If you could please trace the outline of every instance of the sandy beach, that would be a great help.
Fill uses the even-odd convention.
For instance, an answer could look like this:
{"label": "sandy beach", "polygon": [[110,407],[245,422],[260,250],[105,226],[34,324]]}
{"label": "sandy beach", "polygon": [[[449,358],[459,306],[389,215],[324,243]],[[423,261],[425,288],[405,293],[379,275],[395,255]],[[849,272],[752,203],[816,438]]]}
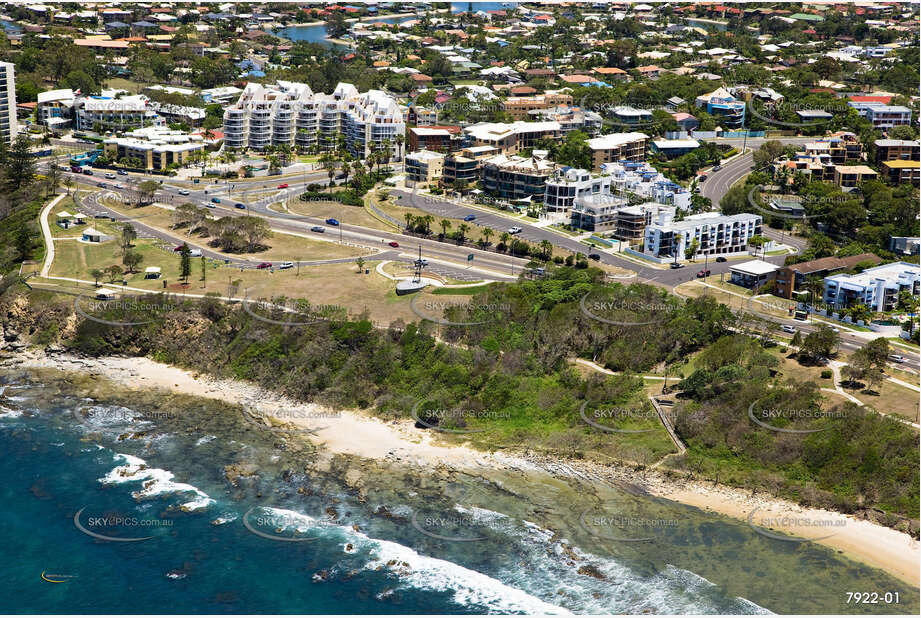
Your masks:
{"label": "sandy beach", "polygon": [[487,453],[462,446],[439,444],[435,432],[416,429],[411,421],[384,421],[353,411],[332,411],[317,405],[293,402],[247,382],[212,378],[143,358],[108,357],[97,359],[63,355],[49,356],[35,350],[20,352],[2,364],[7,366],[77,371],[84,375],[98,375],[130,388],[159,388],[181,394],[222,400],[242,405],[255,418],[262,417],[266,423],[278,426],[295,425],[306,430],[311,441],[332,453],[387,460],[410,466],[435,466],[440,464],[460,469],[539,469],[555,475],[574,473],[641,486],[650,494],[750,522],[769,534],[781,531],[817,542],[843,552],[851,558],[883,570],[916,587],[921,575],[921,545],[907,534],[874,523],[831,511],[805,508],[791,502],[711,483],[675,480],[653,470],[641,476],[632,470],[583,462],[542,461],[522,454]]}

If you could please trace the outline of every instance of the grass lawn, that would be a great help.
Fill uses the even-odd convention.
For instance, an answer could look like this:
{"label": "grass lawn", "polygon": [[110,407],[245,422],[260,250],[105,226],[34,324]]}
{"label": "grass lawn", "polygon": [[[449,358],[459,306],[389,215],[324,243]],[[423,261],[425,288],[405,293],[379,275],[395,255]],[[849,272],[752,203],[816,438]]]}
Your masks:
{"label": "grass lawn", "polygon": [[107,88],[126,90],[133,94],[137,94],[143,89],[143,85],[135,81],[119,77],[107,79],[106,84]]}
{"label": "grass lawn", "polygon": [[885,381],[870,394],[865,390],[851,388],[847,385],[842,385],[846,391],[859,399],[866,404],[873,407],[882,413],[893,414],[916,423],[919,422],[919,398],[917,392],[888,381]]}
{"label": "grass lawn", "polygon": [[487,291],[490,284],[481,285],[459,288],[438,288],[432,291],[432,294],[437,295],[453,295],[451,296],[475,295]]}
{"label": "grass lawn", "polygon": [[[371,252],[359,248],[340,245],[331,236],[331,241],[314,240],[287,233],[274,232],[273,236],[266,240],[268,250],[252,253],[226,254],[230,257],[243,257],[257,262],[278,260],[303,261],[356,257],[369,254]],[[144,224],[167,232],[195,245],[207,246],[208,238],[189,234],[187,228],[173,229],[171,211],[152,205],[140,208],[124,209],[119,210],[132,216],[143,217],[140,221]]]}
{"label": "grass lawn", "polygon": [[[317,201],[305,202],[295,198],[287,201],[287,207],[289,211],[295,214],[323,219],[334,218],[343,223],[365,227],[378,230],[393,231],[393,226],[384,223],[373,216],[362,207],[345,205],[337,202]],[[327,233],[333,231],[327,228]],[[274,208],[278,208],[277,204]]]}

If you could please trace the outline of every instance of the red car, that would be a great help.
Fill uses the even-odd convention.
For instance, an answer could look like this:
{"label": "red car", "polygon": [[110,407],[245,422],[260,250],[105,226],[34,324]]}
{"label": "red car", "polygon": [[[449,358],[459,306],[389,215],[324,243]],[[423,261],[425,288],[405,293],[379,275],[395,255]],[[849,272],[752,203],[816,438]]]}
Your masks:
{"label": "red car", "polygon": [[277,188],[280,189],[285,189],[289,187],[288,183],[281,183],[283,184],[279,184]]}
{"label": "red car", "polygon": [[264,269],[272,267],[272,263],[268,262],[262,262],[255,267],[258,269]]}
{"label": "red car", "polygon": [[397,242],[393,241],[392,241],[388,243],[389,245],[390,246],[394,248],[399,248],[399,244]]}
{"label": "red car", "polygon": [[182,251],[185,245],[179,245],[174,248],[174,251],[177,252]]}
{"label": "red car", "polygon": [[705,278],[709,276],[710,276],[711,272],[709,269],[705,270],[701,269],[697,274],[697,278]]}

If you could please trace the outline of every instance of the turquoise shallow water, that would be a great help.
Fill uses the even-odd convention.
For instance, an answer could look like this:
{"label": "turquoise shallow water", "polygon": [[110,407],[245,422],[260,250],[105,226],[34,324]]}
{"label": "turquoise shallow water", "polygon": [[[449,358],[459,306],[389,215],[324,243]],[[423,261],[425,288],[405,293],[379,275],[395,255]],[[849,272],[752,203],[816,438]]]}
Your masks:
{"label": "turquoise shallow water", "polygon": [[[442,470],[422,472],[379,463],[319,456],[296,439],[249,425],[238,411],[223,404],[140,393],[107,393],[67,385],[52,374],[0,374],[0,489],[6,520],[0,528],[0,551],[7,567],[0,607],[2,613],[565,613],[740,613],[787,612],[910,613],[917,608],[917,594],[879,572],[852,563],[817,545],[771,540],[741,524],[616,488],[510,473],[479,477]],[[842,601],[847,590],[900,591],[901,605],[849,607]]]}

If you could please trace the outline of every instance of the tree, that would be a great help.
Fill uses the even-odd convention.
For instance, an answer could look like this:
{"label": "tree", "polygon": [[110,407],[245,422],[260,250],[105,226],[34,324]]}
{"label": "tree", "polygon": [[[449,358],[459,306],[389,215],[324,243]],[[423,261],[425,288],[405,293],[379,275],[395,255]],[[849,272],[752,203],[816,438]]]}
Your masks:
{"label": "tree", "polygon": [[838,334],[830,327],[824,324],[817,330],[808,334],[804,337],[800,351],[801,355],[805,356],[814,360],[824,359],[832,356],[837,348],[840,338]]}
{"label": "tree", "polygon": [[482,235],[484,242],[484,246],[488,246],[490,244],[489,239],[494,233],[493,229],[486,227],[482,231]]}
{"label": "tree", "polygon": [[[754,235],[748,240],[748,245],[757,248],[763,248],[770,242],[768,238],[760,235]],[[762,258],[764,258],[764,255],[762,251]]]}
{"label": "tree", "polygon": [[201,272],[201,276],[202,288],[206,287],[206,277],[207,267],[206,258],[202,255],[200,260]]}
{"label": "tree", "polygon": [[699,248],[699,242],[695,237],[691,242],[685,249],[685,259],[689,260],[693,260]]}
{"label": "tree", "polygon": [[116,265],[110,265],[105,271],[105,272],[109,278],[110,283],[114,282],[116,279],[122,275],[122,268]]}
{"label": "tree", "polygon": [[144,259],[141,253],[134,251],[126,250],[123,256],[123,263],[127,268],[129,273],[136,272],[136,268]]}
{"label": "tree", "polygon": [[130,224],[126,224],[122,227],[121,236],[121,246],[123,254],[127,254],[132,245],[132,243],[137,237],[137,233],[134,227]]}
{"label": "tree", "polygon": [[763,143],[760,148],[753,153],[754,170],[758,170],[763,168],[770,164],[782,154],[784,150],[784,145],[779,140],[770,140]]}
{"label": "tree", "polygon": [[150,204],[153,200],[155,192],[159,189],[159,183],[150,180],[139,182],[137,192],[138,205]]}
{"label": "tree", "polygon": [[187,244],[184,243],[180,251],[180,277],[185,285],[188,283],[188,279],[191,274],[190,250]]}
{"label": "tree", "polygon": [[365,264],[365,259],[364,261],[363,257],[359,256],[356,260],[356,262],[358,269],[359,274],[362,272]]}
{"label": "tree", "polygon": [[94,278],[94,286],[98,287],[99,281],[105,274],[104,271],[97,268],[95,268],[89,271],[90,276]]}
{"label": "tree", "polygon": [[463,223],[458,226],[459,240],[459,244],[463,244],[465,240],[465,236],[467,232],[471,228],[465,223]]}
{"label": "tree", "polygon": [[442,230],[442,236],[447,236],[447,230],[451,228],[452,224],[450,220],[446,219],[442,219],[439,223]]}
{"label": "tree", "polygon": [[32,155],[31,150],[32,143],[26,132],[20,132],[7,152],[5,164],[6,170],[5,181],[10,192],[15,192],[22,188],[31,184],[35,174],[35,159]]}

